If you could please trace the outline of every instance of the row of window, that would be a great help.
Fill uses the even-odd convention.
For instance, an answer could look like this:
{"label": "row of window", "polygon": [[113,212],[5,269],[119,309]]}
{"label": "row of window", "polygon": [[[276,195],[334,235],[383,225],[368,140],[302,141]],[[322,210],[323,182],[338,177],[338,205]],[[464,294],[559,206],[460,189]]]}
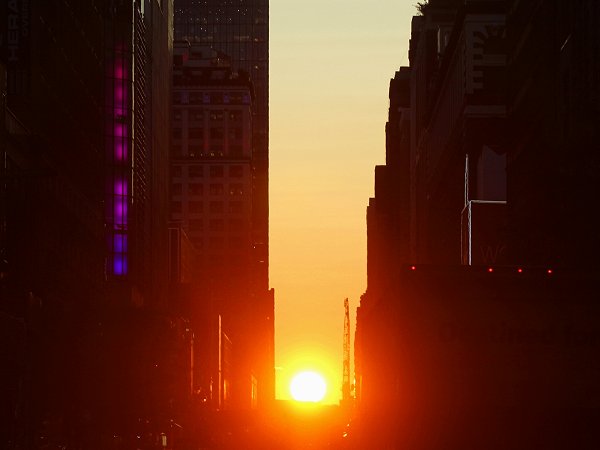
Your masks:
{"label": "row of window", "polygon": [[[240,201],[232,201],[227,204],[227,209],[225,206],[225,202],[221,201],[210,201],[208,211],[213,214],[225,213],[226,212],[233,214],[240,214],[245,211],[244,202]],[[200,214],[204,212],[204,203],[201,201],[189,201],[187,204],[188,213],[193,214]],[[182,214],[183,203],[175,200],[171,202],[171,213],[176,214]]]}
{"label": "row of window", "polygon": [[[226,117],[231,122],[241,122],[243,117],[242,111],[238,110],[231,111],[223,110],[212,110],[192,109],[188,109],[188,119],[193,122],[196,121],[200,122],[205,120],[204,119],[206,115],[211,122],[216,121],[224,121]],[[173,115],[173,119],[177,122],[182,120],[183,114],[183,109],[175,109]]]}
{"label": "row of window", "polygon": [[[173,94],[173,104],[210,104],[214,105],[219,104],[238,104],[249,105],[251,102],[251,97],[249,92],[198,92],[176,91]],[[182,80],[180,75],[175,75],[175,78],[181,82]]]}
{"label": "row of window", "polygon": [[[250,239],[246,236],[242,235],[228,235],[226,236],[221,235],[217,236],[210,236],[208,239],[203,236],[199,236],[191,238],[194,245],[198,249],[202,249],[205,243],[209,248],[216,249],[222,249],[229,248],[230,251],[233,250],[241,251],[248,250],[251,245]],[[189,235],[195,236],[193,230]]]}
{"label": "row of window", "polygon": [[[218,165],[210,165],[208,169],[209,178],[223,178],[225,175],[225,167],[229,167],[227,171],[229,176],[235,178],[241,178],[244,174],[244,167],[240,165],[232,165],[228,166]],[[191,177],[204,177],[205,171],[205,165],[196,165],[188,165],[188,175]],[[171,166],[171,173],[172,177],[181,177],[183,173],[183,166]]]}
{"label": "row of window", "polygon": [[180,146],[178,151],[173,151],[171,158],[179,160],[183,159],[200,160],[207,158],[215,158],[228,156],[228,157],[237,159],[244,157],[243,148],[241,145],[233,145],[229,144],[226,151],[222,145],[210,145],[209,149],[206,151],[197,147],[189,149],[187,154],[184,154]]}
{"label": "row of window", "polygon": [[[229,139],[238,140],[243,139],[243,129],[239,127],[234,127],[228,128],[226,133],[224,127],[213,127],[209,129],[208,137],[211,139],[223,139],[226,135]],[[188,139],[205,139],[204,128],[200,127],[189,127],[187,130],[187,135]],[[183,139],[183,129],[175,126],[172,130],[172,135],[174,139]]]}
{"label": "row of window", "polygon": [[[241,219],[232,218],[227,221],[221,218],[214,218],[209,220],[208,221],[208,230],[211,232],[221,232],[226,231],[225,226],[227,222],[227,232],[239,232],[250,229],[248,222]],[[190,219],[188,224],[189,232],[193,235],[194,232],[204,232],[204,221],[200,219]]]}
{"label": "row of window", "polygon": [[[228,186],[227,191],[224,184],[220,183],[211,183],[208,187],[208,193],[212,196],[219,196],[227,194],[231,196],[240,196],[244,195],[245,188],[243,183],[230,183]],[[189,184],[188,194],[193,196],[196,195],[204,195],[205,192],[204,185],[200,184]],[[181,195],[181,193],[173,192],[174,195]]]}

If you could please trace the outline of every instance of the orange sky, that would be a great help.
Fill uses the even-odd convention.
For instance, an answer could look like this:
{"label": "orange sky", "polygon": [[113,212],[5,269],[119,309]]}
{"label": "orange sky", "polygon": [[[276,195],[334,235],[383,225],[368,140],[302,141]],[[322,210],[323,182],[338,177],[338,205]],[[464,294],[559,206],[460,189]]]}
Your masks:
{"label": "orange sky", "polygon": [[343,328],[343,299],[349,297],[353,342],[356,308],[366,287],[366,206],[373,193],[373,167],[385,161],[385,124],[387,117],[389,80],[400,65],[406,65],[411,16],[415,13],[414,2],[403,0],[272,0],[270,6],[270,282],[276,294],[275,352],[277,383],[276,398],[289,399],[289,380],[301,369],[313,369],[322,373],[330,386],[324,402],[337,403],[341,395]]}

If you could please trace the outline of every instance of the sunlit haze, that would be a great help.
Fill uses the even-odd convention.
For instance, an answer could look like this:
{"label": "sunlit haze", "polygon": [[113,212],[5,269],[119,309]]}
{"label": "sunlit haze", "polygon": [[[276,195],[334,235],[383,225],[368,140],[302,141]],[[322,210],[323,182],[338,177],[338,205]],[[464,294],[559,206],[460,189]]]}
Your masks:
{"label": "sunlit haze", "polygon": [[289,391],[294,400],[302,402],[320,402],[325,397],[327,390],[327,386],[325,381],[321,375],[312,371],[305,371],[297,374],[293,377],[290,384]]}
{"label": "sunlit haze", "polygon": [[300,2],[284,0],[271,2],[270,12],[270,282],[276,293],[275,351],[278,398],[289,399],[288,388],[291,376],[306,362],[317,362],[330,387],[324,402],[337,403],[341,395],[343,318],[343,298],[350,298],[350,318],[354,328],[356,307],[366,286],[366,235],[365,214],[368,198],[373,195],[373,166],[384,162],[389,80],[400,65],[406,65],[410,20],[415,11],[414,2],[349,0],[334,0],[325,2],[310,0]]}

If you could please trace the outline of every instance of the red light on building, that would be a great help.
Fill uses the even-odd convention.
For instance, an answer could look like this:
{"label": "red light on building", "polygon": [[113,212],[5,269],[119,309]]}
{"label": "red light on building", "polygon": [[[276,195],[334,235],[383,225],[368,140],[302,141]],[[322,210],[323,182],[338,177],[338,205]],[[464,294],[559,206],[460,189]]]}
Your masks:
{"label": "red light on building", "polygon": [[523,273],[523,269],[522,268],[518,268],[517,272],[518,270],[518,273]]}
{"label": "red light on building", "polygon": [[417,270],[416,269],[416,265],[415,267],[414,265],[409,268],[413,271]]}
{"label": "red light on building", "polygon": [[492,273],[494,269],[490,267],[490,269],[489,267],[487,271],[490,273]]}
{"label": "red light on building", "polygon": [[547,272],[550,276],[553,272],[553,270],[552,269],[548,269]]}

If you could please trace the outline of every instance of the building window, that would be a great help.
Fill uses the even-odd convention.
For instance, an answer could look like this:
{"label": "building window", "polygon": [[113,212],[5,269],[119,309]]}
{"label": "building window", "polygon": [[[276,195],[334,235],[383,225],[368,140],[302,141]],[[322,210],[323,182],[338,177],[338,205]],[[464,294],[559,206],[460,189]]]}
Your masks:
{"label": "building window", "polygon": [[224,192],[224,188],[223,184],[217,183],[213,183],[215,184],[210,184],[210,194],[213,195],[222,195]]}
{"label": "building window", "polygon": [[230,103],[235,104],[243,104],[243,94],[240,92],[230,92],[229,95]]}
{"label": "building window", "polygon": [[192,104],[202,104],[203,102],[203,96],[201,92],[190,92],[189,97],[189,103]]}
{"label": "building window", "polygon": [[182,210],[182,206],[181,202],[177,201],[171,201],[170,205],[170,209],[171,213],[176,214],[180,214]]}
{"label": "building window", "polygon": [[195,127],[193,128],[189,128],[188,131],[188,137],[191,139],[202,139],[203,137],[203,130],[204,129]]}
{"label": "building window", "polygon": [[230,195],[235,196],[239,196],[243,195],[244,192],[244,188],[243,184],[239,183],[231,183],[229,191]]}
{"label": "building window", "polygon": [[203,177],[204,173],[204,167],[201,165],[190,165],[189,168],[189,176],[192,177],[198,178],[199,177]]}
{"label": "building window", "polygon": [[210,129],[210,138],[213,139],[223,139],[224,135],[224,129],[221,127],[214,127]]}
{"label": "building window", "polygon": [[200,145],[188,145],[188,154],[190,158],[197,158],[202,156],[203,154],[203,147]]}
{"label": "building window", "polygon": [[239,178],[243,177],[243,166],[238,165],[234,165],[229,167],[229,175],[230,177]]}
{"label": "building window", "polygon": [[181,92],[174,92],[173,95],[173,103],[176,104],[181,104],[182,102],[182,97]]}
{"label": "building window", "polygon": [[202,122],[204,118],[204,111],[200,109],[194,109],[190,111],[190,116],[192,120],[193,121]]}
{"label": "building window", "polygon": [[182,167],[180,166],[172,166],[170,171],[171,173],[171,177],[174,178],[181,177],[182,175]]}
{"label": "building window", "polygon": [[181,109],[174,109],[173,119],[176,121],[181,121],[182,117],[182,114]]}
{"label": "building window", "polygon": [[230,139],[239,140],[243,139],[243,133],[242,128],[238,127],[233,127],[235,128],[230,128],[228,131],[228,135]]}
{"label": "building window", "polygon": [[172,186],[171,193],[174,195],[181,195],[182,191],[182,184],[178,183],[174,183]]}
{"label": "building window", "polygon": [[203,211],[203,202],[201,201],[190,201],[188,204],[188,210],[190,214],[201,214]]}
{"label": "building window", "polygon": [[189,186],[189,193],[193,195],[203,195],[203,185],[199,183],[190,183]]}
{"label": "building window", "polygon": [[235,122],[241,121],[242,119],[242,111],[230,111],[229,114],[229,120]]}
{"label": "building window", "polygon": [[210,120],[213,121],[222,121],[224,117],[224,112],[221,110],[212,110],[210,113]]}
{"label": "building window", "polygon": [[200,231],[204,230],[203,229],[203,220],[201,219],[190,219],[189,222],[189,230],[193,232]]}
{"label": "building window", "polygon": [[182,137],[182,129],[178,127],[172,129],[172,135],[174,139],[181,139]]}
{"label": "building window", "polygon": [[219,144],[212,144],[214,145],[210,145],[210,156],[223,156],[223,146]]}
{"label": "building window", "polygon": [[182,156],[182,146],[180,145],[173,145],[172,148],[172,155],[170,155],[174,158],[181,158]]}
{"label": "building window", "polygon": [[241,201],[232,201],[230,202],[229,203],[229,212],[232,213],[236,214],[243,213],[244,211],[244,203]]}
{"label": "building window", "polygon": [[210,178],[222,178],[224,175],[224,167],[219,165],[215,166],[210,166]]}
{"label": "building window", "polygon": [[241,157],[243,154],[243,147],[240,145],[229,145],[229,155],[235,157]]}

